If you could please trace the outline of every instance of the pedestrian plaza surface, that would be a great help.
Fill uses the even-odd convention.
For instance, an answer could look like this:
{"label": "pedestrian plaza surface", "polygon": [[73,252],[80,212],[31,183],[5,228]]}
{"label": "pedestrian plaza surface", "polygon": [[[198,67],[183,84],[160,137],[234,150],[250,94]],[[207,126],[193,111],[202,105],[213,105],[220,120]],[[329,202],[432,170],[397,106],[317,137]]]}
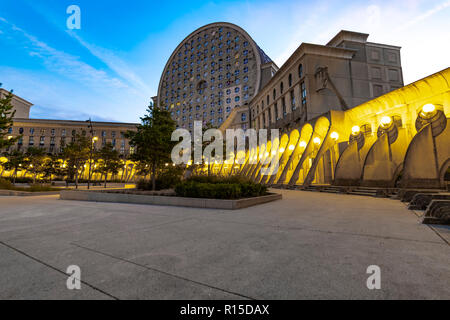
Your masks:
{"label": "pedestrian plaza surface", "polygon": [[[419,212],[410,211],[399,200],[301,191],[273,190],[283,194],[283,200],[239,210],[223,210],[59,200],[59,196],[15,197],[0,197],[0,299],[450,299],[450,228],[443,226],[428,226],[420,223]],[[379,266],[381,271],[381,290],[368,290],[366,283],[368,277],[367,268],[372,265]],[[67,268],[72,265],[79,266],[81,273],[81,290],[67,289]]]}

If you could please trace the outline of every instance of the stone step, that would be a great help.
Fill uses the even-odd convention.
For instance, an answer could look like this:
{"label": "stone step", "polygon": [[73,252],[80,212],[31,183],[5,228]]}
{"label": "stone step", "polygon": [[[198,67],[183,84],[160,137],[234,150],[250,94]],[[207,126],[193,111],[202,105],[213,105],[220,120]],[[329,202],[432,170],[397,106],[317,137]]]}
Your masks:
{"label": "stone step", "polygon": [[356,190],[348,192],[348,194],[353,195],[368,196],[375,197],[376,195],[376,193],[360,191],[354,191]]}
{"label": "stone step", "polygon": [[411,201],[408,206],[408,209],[413,210],[425,210],[428,206],[432,200],[446,200],[450,201],[450,193],[446,192],[442,192],[444,193],[416,193],[413,197]]}

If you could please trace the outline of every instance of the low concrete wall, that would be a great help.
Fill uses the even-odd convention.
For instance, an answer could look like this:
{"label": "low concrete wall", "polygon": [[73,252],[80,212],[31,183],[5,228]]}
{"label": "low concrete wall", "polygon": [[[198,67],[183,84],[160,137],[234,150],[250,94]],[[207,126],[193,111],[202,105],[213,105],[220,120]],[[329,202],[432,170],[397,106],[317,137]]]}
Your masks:
{"label": "low concrete wall", "polygon": [[23,191],[7,190],[0,190],[0,196],[33,196],[52,195],[56,195],[60,193],[60,191],[56,191],[40,192],[27,192]]}
{"label": "low concrete wall", "polygon": [[250,198],[234,200],[208,199],[164,196],[156,196],[129,194],[114,193],[74,190],[65,190],[60,192],[60,200],[67,200],[89,201],[102,202],[126,203],[141,204],[175,206],[187,207],[206,208],[232,210],[244,208],[273,201],[282,199],[282,194],[270,194],[265,196]]}

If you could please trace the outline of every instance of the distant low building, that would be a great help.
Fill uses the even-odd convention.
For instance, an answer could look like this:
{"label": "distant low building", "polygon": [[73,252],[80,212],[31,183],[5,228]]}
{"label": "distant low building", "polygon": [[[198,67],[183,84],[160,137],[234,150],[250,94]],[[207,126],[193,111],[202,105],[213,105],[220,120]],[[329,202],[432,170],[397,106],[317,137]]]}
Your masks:
{"label": "distant low building", "polygon": [[[37,147],[45,149],[46,153],[56,154],[62,152],[63,147],[72,141],[77,133],[80,134],[90,136],[90,132],[89,123],[85,121],[63,120],[37,119],[31,119],[29,116],[30,109],[33,104],[16,95],[13,95],[12,104],[16,113],[14,119],[14,125],[8,133],[13,137],[21,136],[17,143],[8,150],[21,150],[25,151],[30,147]],[[94,149],[98,149],[107,143],[111,143],[120,154],[125,157],[134,151],[125,137],[125,132],[136,129],[137,123],[106,122],[92,121],[93,136],[98,138],[94,143]],[[5,96],[10,92],[0,88],[0,98]]]}

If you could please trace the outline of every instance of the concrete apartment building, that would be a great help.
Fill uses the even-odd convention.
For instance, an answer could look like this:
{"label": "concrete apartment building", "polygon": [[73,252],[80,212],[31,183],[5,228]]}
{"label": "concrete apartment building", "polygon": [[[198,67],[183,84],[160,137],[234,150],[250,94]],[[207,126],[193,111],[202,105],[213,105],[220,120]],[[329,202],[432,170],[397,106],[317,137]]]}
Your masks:
{"label": "concrete apartment building", "polygon": [[341,31],[325,45],[302,43],[298,48],[268,82],[249,102],[248,106],[241,106],[227,121],[226,128],[241,128],[246,121],[251,128],[277,128],[283,131],[296,127],[330,110],[347,110],[393,90],[403,87],[403,79],[400,54],[400,47],[396,46],[367,42],[368,34],[346,31]]}
{"label": "concrete apartment building", "polygon": [[[275,64],[243,29],[233,24],[220,22],[207,25],[196,30],[186,37],[176,48],[169,59],[162,74],[156,100],[159,107],[170,111],[172,117],[176,122],[178,128],[184,128],[193,132],[193,121],[202,121],[205,126],[220,127],[233,112],[243,106],[247,106],[249,102],[270,79],[277,72],[278,68]],[[245,130],[249,124],[247,120],[241,124]]]}
{"label": "concrete apartment building", "polygon": [[[21,136],[17,143],[8,150],[20,150],[25,151],[30,147],[39,147],[45,149],[47,153],[56,154],[61,152],[64,146],[72,141],[77,133],[89,136],[91,133],[86,121],[63,120],[33,119],[29,118],[30,110],[33,104],[16,95],[13,95],[12,104],[16,112],[13,126],[8,133],[13,137]],[[99,139],[94,144],[94,149],[99,149],[103,145],[107,143],[112,143],[122,156],[130,155],[133,151],[124,135],[126,131],[136,129],[137,124],[133,123],[107,122],[92,121],[93,135]],[[5,96],[10,92],[0,88],[0,99]]]}

